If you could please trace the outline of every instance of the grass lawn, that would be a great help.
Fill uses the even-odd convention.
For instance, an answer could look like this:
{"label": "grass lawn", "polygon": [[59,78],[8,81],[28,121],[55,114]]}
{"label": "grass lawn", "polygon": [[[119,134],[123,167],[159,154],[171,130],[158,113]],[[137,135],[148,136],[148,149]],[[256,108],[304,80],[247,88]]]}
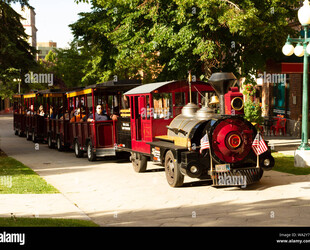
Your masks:
{"label": "grass lawn", "polygon": [[11,218],[0,218],[0,227],[98,227],[100,226],[96,224],[93,222],[88,220],[66,219],[61,219],[39,218],[28,218],[15,217]]}
{"label": "grass lawn", "polygon": [[310,167],[306,168],[296,167],[294,167],[294,156],[286,155],[279,153],[275,152],[271,154],[275,159],[275,165],[273,169],[273,170],[297,175],[306,175],[310,174]]}
{"label": "grass lawn", "polygon": [[[58,190],[48,183],[31,169],[13,158],[9,157],[0,149],[0,194],[42,194],[59,193]],[[10,218],[0,218],[0,227],[97,227],[99,226],[91,221],[84,220],[68,219],[35,218],[24,218],[14,216]]]}
{"label": "grass lawn", "polygon": [[0,150],[0,194],[34,194],[59,193],[59,191],[51,185],[47,183],[47,182],[31,169],[20,162],[12,158],[7,156]]}

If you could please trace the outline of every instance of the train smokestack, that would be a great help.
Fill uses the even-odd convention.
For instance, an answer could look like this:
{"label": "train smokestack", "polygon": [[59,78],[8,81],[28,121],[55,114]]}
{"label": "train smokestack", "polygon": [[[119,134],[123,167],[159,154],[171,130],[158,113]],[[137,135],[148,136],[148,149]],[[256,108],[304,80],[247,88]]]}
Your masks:
{"label": "train smokestack", "polygon": [[220,72],[216,73],[213,73],[210,78],[208,82],[209,83],[210,83],[219,97],[220,105],[220,114],[223,115],[225,114],[225,105],[224,94],[228,92],[228,89],[234,85],[237,80],[237,79],[233,73],[225,72]]}

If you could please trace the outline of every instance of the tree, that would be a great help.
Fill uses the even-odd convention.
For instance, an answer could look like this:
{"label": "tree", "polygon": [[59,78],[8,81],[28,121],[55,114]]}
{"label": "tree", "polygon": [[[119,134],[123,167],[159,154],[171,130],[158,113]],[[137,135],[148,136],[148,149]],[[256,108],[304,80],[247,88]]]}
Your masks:
{"label": "tree", "polygon": [[57,49],[49,51],[44,60],[40,60],[40,64],[42,68],[41,71],[48,73],[52,73],[54,80],[54,85],[61,88],[66,88],[75,87],[83,85],[88,85],[89,81],[85,80],[82,85],[82,79],[85,75],[85,66],[89,58],[87,52],[81,53],[76,42],[71,42],[69,49]]}
{"label": "tree", "polygon": [[35,61],[35,48],[32,48],[27,42],[27,38],[28,38],[20,21],[21,16],[14,11],[10,6],[9,3],[14,2],[18,2],[29,7],[28,0],[24,0],[14,1],[0,1],[0,94],[2,98],[11,97],[17,90],[17,85],[18,81],[14,81],[14,79],[20,79],[27,72],[31,69],[35,68],[37,65]]}
{"label": "tree", "polygon": [[199,79],[208,78],[213,71],[232,71],[238,76],[244,76],[259,69],[264,70],[265,62],[270,58],[278,58],[281,52],[281,48],[285,41],[287,35],[295,32],[288,26],[288,22],[296,18],[294,9],[299,4],[292,0],[285,1],[275,0],[241,0],[237,1],[219,0],[148,0],[142,1],[134,0],[113,1],[91,0],[92,12],[80,14],[81,18],[71,26],[74,35],[83,48],[90,51],[93,55],[88,63],[89,69],[87,77],[96,81],[110,79],[114,74],[124,78],[141,78],[143,73],[144,81],[154,80],[185,79],[189,69]]}

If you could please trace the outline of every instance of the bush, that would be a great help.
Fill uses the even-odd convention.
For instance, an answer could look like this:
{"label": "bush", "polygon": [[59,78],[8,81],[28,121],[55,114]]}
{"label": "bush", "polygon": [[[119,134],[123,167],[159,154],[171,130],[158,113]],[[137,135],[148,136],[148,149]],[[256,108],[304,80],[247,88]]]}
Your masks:
{"label": "bush", "polygon": [[257,103],[257,104],[250,100],[250,98],[249,98],[245,101],[244,106],[245,119],[246,119],[251,122],[261,124],[263,123],[262,110],[262,109],[259,103]]}

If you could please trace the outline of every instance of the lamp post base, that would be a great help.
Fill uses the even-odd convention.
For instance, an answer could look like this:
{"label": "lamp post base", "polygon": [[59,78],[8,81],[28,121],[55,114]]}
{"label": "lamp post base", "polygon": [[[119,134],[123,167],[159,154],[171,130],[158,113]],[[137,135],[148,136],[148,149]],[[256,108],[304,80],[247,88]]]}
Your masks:
{"label": "lamp post base", "polygon": [[310,150],[310,145],[309,147],[308,143],[304,143],[302,142],[300,146],[299,146],[297,150],[301,150],[299,151],[306,150]]}
{"label": "lamp post base", "polygon": [[294,166],[297,167],[310,167],[310,151],[308,150],[302,150],[298,149],[295,151],[294,158]]}

